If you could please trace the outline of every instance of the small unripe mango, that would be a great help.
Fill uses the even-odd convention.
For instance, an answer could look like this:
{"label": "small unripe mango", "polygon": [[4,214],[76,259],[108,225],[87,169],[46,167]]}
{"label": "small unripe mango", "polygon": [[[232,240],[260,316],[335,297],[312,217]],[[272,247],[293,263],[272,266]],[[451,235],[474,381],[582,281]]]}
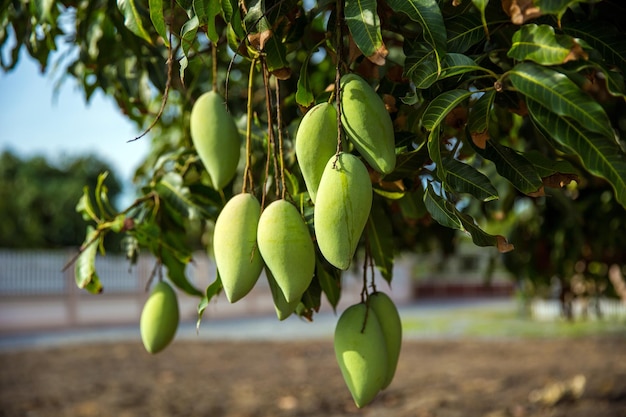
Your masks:
{"label": "small unripe mango", "polygon": [[296,154],[301,171],[308,191],[312,201],[315,203],[318,186],[326,164],[327,160],[336,153],[338,132],[337,125],[337,113],[333,105],[326,103],[320,103],[309,110],[303,117],[296,134],[295,142]]}
{"label": "small unripe mango", "polygon": [[372,203],[372,188],[370,179],[366,166],[355,156],[348,153],[340,153],[337,158],[331,157],[327,163],[319,185],[314,213],[314,227],[318,245],[322,254],[331,264],[340,269],[345,270],[349,267],[370,212]]}
{"label": "small unripe mango", "polygon": [[396,163],[394,130],[392,121],[381,98],[364,79],[354,74],[345,74],[340,80],[341,92],[342,125],[347,135],[354,146],[372,168],[383,174],[387,174],[393,171]]}
{"label": "small unripe mango", "polygon": [[240,155],[241,139],[233,118],[226,108],[224,98],[214,91],[210,91],[201,95],[193,105],[190,117],[190,134],[197,152],[209,175],[212,185],[216,190],[220,190],[231,181],[236,173]]}
{"label": "small unripe mango", "polygon": [[174,338],[179,322],[179,313],[178,302],[176,294],[170,285],[162,280],[155,285],[142,310],[140,321],[140,334],[146,351],[152,354],[156,354],[165,348]]}
{"label": "small unripe mango", "polygon": [[381,328],[375,313],[364,304],[360,303],[349,307],[343,312],[337,323],[334,335],[334,348],[337,360],[343,377],[356,405],[360,408],[370,403],[381,389],[387,377],[388,369],[386,346]]}
{"label": "small unripe mango", "polygon": [[276,200],[268,205],[261,214],[258,226],[257,235],[258,248],[264,261],[284,295],[287,303],[294,302],[300,298],[311,282],[314,274],[315,264],[315,249],[308,229],[298,209],[292,204],[285,200]]}
{"label": "small unripe mango", "polygon": [[231,198],[223,208],[216,221],[214,231],[214,255],[216,264],[225,293],[230,302],[234,303],[249,293],[257,281],[263,268],[263,262],[257,246],[257,229],[261,211],[259,202],[252,194],[242,193]]}
{"label": "small unripe mango", "polygon": [[383,334],[387,350],[388,368],[387,377],[382,387],[383,390],[388,387],[392,381],[396,371],[400,353],[402,341],[402,326],[400,317],[397,308],[389,296],[382,292],[376,292],[369,295],[368,302],[370,307],[378,319]]}

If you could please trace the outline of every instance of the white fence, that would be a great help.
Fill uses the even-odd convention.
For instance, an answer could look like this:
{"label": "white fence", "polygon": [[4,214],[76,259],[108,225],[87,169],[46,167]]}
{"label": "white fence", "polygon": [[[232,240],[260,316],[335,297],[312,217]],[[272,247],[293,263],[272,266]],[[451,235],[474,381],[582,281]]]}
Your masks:
{"label": "white fence", "polygon": [[[603,319],[626,318],[626,303],[618,300],[602,298],[598,299],[586,298],[588,299],[575,299],[572,303],[572,319]],[[562,316],[562,307],[559,300],[546,300],[538,299],[531,302],[531,315],[534,319],[544,321],[552,321]]]}

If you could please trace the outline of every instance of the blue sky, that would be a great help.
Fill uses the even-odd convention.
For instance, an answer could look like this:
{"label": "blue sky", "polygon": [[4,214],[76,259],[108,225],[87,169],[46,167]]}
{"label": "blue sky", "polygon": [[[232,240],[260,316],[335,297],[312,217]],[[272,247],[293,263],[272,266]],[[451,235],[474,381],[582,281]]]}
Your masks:
{"label": "blue sky", "polygon": [[108,162],[123,181],[127,193],[133,191],[131,181],[133,172],[148,152],[150,137],[130,143],[126,142],[139,134],[137,128],[120,113],[113,100],[100,93],[95,94],[88,105],[72,79],[66,80],[56,97],[54,93],[55,78],[48,74],[41,74],[36,63],[23,53],[19,65],[15,70],[9,73],[0,72],[0,152],[8,149],[21,156],[45,155],[53,162],[64,156],[76,156],[91,153]]}

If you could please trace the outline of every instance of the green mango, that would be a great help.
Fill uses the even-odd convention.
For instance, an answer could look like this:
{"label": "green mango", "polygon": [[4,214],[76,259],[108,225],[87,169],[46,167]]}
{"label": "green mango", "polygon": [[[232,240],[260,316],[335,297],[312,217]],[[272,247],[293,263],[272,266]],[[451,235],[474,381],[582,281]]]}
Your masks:
{"label": "green mango", "polygon": [[386,347],[383,333],[377,317],[373,310],[368,308],[363,302],[349,307],[341,314],[336,326],[334,336],[334,348],[337,360],[343,377],[357,407],[363,407],[372,401],[385,383],[388,373],[388,367]]}
{"label": "green mango", "polygon": [[389,296],[382,292],[375,292],[370,295],[368,299],[369,306],[376,315],[382,330],[387,349],[388,369],[387,377],[382,389],[387,388],[391,383],[394,377],[396,371],[400,353],[402,341],[402,323],[397,308]]}
{"label": "green mango", "polygon": [[320,103],[309,110],[304,116],[298,128],[295,139],[296,156],[308,191],[312,201],[315,203],[318,186],[326,164],[327,160],[336,153],[338,132],[337,125],[337,113],[335,107],[328,103]]}
{"label": "green mango", "polygon": [[209,175],[212,185],[216,190],[220,190],[232,180],[236,173],[240,157],[241,138],[232,116],[227,110],[224,98],[215,91],[210,91],[201,95],[193,105],[190,117],[190,132],[193,143],[199,156]]}
{"label": "green mango", "polygon": [[284,295],[287,303],[294,302],[300,298],[311,282],[314,275],[315,265],[315,249],[307,226],[297,208],[287,200],[276,200],[268,205],[261,214],[258,226],[257,235],[258,248],[264,261]]}
{"label": "green mango", "polygon": [[371,167],[382,174],[388,174],[394,170],[396,162],[394,129],[392,121],[381,98],[365,80],[354,74],[346,74],[340,79],[342,112],[341,117],[342,125],[348,137],[362,157],[366,160]]}
{"label": "green mango", "polygon": [[289,317],[296,309],[300,302],[300,298],[290,302],[287,302],[283,293],[276,281],[272,275],[270,270],[266,267],[266,275],[270,288],[274,304],[276,314],[279,320],[282,321]]}
{"label": "green mango", "polygon": [[333,265],[342,270],[346,270],[350,264],[367,221],[372,205],[372,186],[367,169],[360,159],[350,153],[340,153],[337,158],[331,157],[327,163],[318,190],[316,204],[314,210],[314,225],[317,242],[322,255]]}
{"label": "green mango", "polygon": [[163,350],[173,339],[177,330],[179,319],[179,310],[177,296],[171,286],[164,281],[160,281],[155,285],[148,298],[142,310],[140,321],[140,332],[143,345],[148,353],[155,354]]}
{"label": "green mango", "polygon": [[224,290],[229,302],[233,303],[244,297],[253,288],[259,277],[263,268],[263,261],[257,247],[257,229],[261,212],[261,208],[258,201],[251,193],[242,193],[231,198],[222,209],[216,221],[214,229],[213,249],[216,264]]}

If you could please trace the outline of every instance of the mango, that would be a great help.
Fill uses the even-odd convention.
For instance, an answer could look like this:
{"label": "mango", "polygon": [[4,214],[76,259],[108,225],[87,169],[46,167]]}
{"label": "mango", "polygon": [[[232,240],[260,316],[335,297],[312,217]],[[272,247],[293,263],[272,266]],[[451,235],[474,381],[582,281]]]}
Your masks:
{"label": "mango", "polygon": [[318,186],[326,164],[329,158],[336,153],[338,132],[337,125],[337,113],[335,107],[328,103],[320,103],[309,110],[304,116],[298,128],[295,139],[296,156],[308,191],[312,201],[315,203]]}
{"label": "mango", "polygon": [[179,319],[179,310],[177,296],[171,286],[164,281],[160,281],[155,285],[148,298],[142,310],[140,321],[140,332],[143,345],[148,353],[155,354],[163,350],[173,339],[177,330]]}
{"label": "mango", "polygon": [[385,293],[377,291],[371,294],[368,299],[369,306],[378,319],[384,338],[386,345],[388,369],[387,373],[387,377],[382,387],[383,390],[390,385],[394,377],[396,371],[400,353],[402,341],[402,326],[400,317],[397,308],[389,296]]}
{"label": "mango", "polygon": [[215,261],[225,293],[229,302],[234,303],[249,293],[257,281],[263,268],[263,261],[257,247],[257,229],[261,211],[260,203],[252,194],[242,193],[231,198],[222,209],[216,221],[214,229],[214,241],[213,246]]}
{"label": "mango", "polygon": [[381,98],[365,80],[354,74],[346,74],[340,79],[342,112],[341,117],[343,129],[358,152],[368,163],[373,169],[383,174],[388,174],[394,170],[396,162],[394,129],[392,121]]}
{"label": "mango", "polygon": [[296,309],[300,302],[300,299],[297,299],[291,302],[287,302],[283,293],[270,271],[266,267],[266,275],[270,288],[275,309],[276,314],[279,320],[282,321],[289,317]]}
{"label": "mango", "polygon": [[349,307],[341,314],[336,326],[334,336],[334,348],[337,360],[343,377],[357,407],[363,407],[372,401],[385,383],[388,373],[388,368],[386,346],[383,333],[376,315],[373,310],[368,308],[363,302]]}
{"label": "mango", "polygon": [[350,264],[367,221],[371,209],[373,192],[369,175],[367,169],[360,159],[350,153],[340,153],[337,158],[331,157],[327,163],[318,188],[316,204],[314,210],[314,227],[317,241],[320,251],[327,261],[339,269],[346,270]]}
{"label": "mango", "polygon": [[276,200],[268,205],[261,214],[258,226],[257,235],[258,248],[264,261],[284,295],[286,303],[298,301],[311,282],[314,275],[315,263],[315,249],[307,226],[297,208],[287,200]]}
{"label": "mango", "polygon": [[220,190],[232,180],[236,173],[240,157],[241,139],[233,118],[227,110],[224,98],[215,91],[210,91],[201,95],[193,105],[190,117],[190,132],[193,143],[200,158],[209,175],[212,185],[216,190]]}

